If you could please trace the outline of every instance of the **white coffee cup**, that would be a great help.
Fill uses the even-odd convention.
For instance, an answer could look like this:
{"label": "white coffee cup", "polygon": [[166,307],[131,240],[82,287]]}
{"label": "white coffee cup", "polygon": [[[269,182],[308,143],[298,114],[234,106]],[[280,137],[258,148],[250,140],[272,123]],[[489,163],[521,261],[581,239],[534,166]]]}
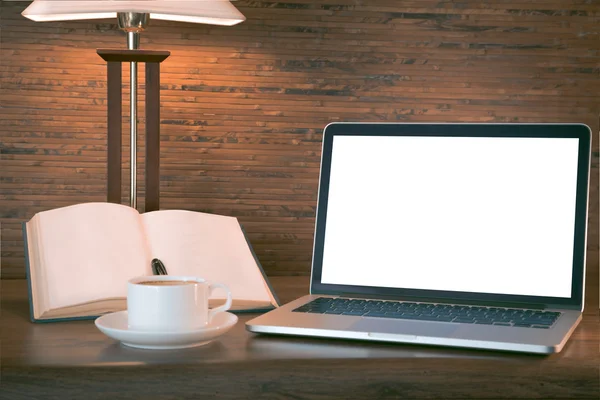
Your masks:
{"label": "white coffee cup", "polygon": [[[181,276],[155,275],[157,276],[142,276],[131,279],[128,283],[127,308],[128,314],[128,324],[130,329],[158,331],[189,331],[204,328],[216,314],[226,311],[231,307],[232,301],[231,293],[228,287],[221,283],[211,283],[199,277]],[[226,304],[209,310],[209,298],[212,292],[219,287],[227,293]]]}

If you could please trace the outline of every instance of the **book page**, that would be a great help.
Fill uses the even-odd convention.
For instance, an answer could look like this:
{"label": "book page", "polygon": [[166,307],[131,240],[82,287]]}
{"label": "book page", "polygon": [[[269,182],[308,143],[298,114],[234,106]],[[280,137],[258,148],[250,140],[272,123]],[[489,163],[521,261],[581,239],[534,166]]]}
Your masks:
{"label": "book page", "polygon": [[41,259],[44,265],[49,310],[108,298],[127,297],[127,281],[132,277],[150,274],[150,261],[138,211],[129,207],[111,203],[85,203],[39,213],[39,231]]}
{"label": "book page", "polygon": [[[212,282],[224,283],[231,289],[234,300],[259,301],[271,303],[271,298],[266,288],[266,284],[256,263],[237,219],[233,217],[181,210],[165,210],[147,213],[142,215],[149,244],[153,258],[158,258],[164,263],[169,275],[197,276]],[[216,290],[211,298],[224,298],[225,294],[220,290]]]}

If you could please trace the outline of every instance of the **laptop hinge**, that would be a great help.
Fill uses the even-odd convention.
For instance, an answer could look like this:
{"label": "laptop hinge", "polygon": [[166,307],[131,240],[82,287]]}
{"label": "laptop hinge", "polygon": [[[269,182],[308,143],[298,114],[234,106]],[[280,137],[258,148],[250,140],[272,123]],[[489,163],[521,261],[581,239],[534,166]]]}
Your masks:
{"label": "laptop hinge", "polygon": [[569,310],[582,311],[582,307],[579,303],[579,305],[574,305],[554,304],[545,304],[545,308],[552,309]]}

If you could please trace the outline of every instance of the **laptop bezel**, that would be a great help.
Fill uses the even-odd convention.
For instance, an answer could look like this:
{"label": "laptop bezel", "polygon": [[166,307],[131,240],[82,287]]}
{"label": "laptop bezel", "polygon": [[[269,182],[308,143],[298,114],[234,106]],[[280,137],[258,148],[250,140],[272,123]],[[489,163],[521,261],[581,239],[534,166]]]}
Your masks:
{"label": "laptop bezel", "polygon": [[[541,124],[443,123],[363,123],[339,122],[327,125],[323,133],[321,165],[311,275],[310,293],[314,294],[380,298],[432,302],[440,302],[540,308],[583,309],[587,236],[587,225],[591,147],[591,130],[587,125],[551,123]],[[566,298],[431,290],[328,284],[321,282],[322,268],[333,138],[340,135],[349,136],[420,136],[536,138],[579,138],[573,261],[571,297]]]}

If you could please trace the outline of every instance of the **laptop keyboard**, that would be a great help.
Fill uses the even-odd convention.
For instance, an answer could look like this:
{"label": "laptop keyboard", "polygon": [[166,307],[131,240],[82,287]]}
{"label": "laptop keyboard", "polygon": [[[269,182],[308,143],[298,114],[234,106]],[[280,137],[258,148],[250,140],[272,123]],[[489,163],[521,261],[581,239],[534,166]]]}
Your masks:
{"label": "laptop keyboard", "polygon": [[438,304],[408,302],[386,301],[320,297],[292,311],[297,312],[356,316],[442,322],[495,325],[545,329],[549,329],[560,316],[560,312],[491,307]]}

